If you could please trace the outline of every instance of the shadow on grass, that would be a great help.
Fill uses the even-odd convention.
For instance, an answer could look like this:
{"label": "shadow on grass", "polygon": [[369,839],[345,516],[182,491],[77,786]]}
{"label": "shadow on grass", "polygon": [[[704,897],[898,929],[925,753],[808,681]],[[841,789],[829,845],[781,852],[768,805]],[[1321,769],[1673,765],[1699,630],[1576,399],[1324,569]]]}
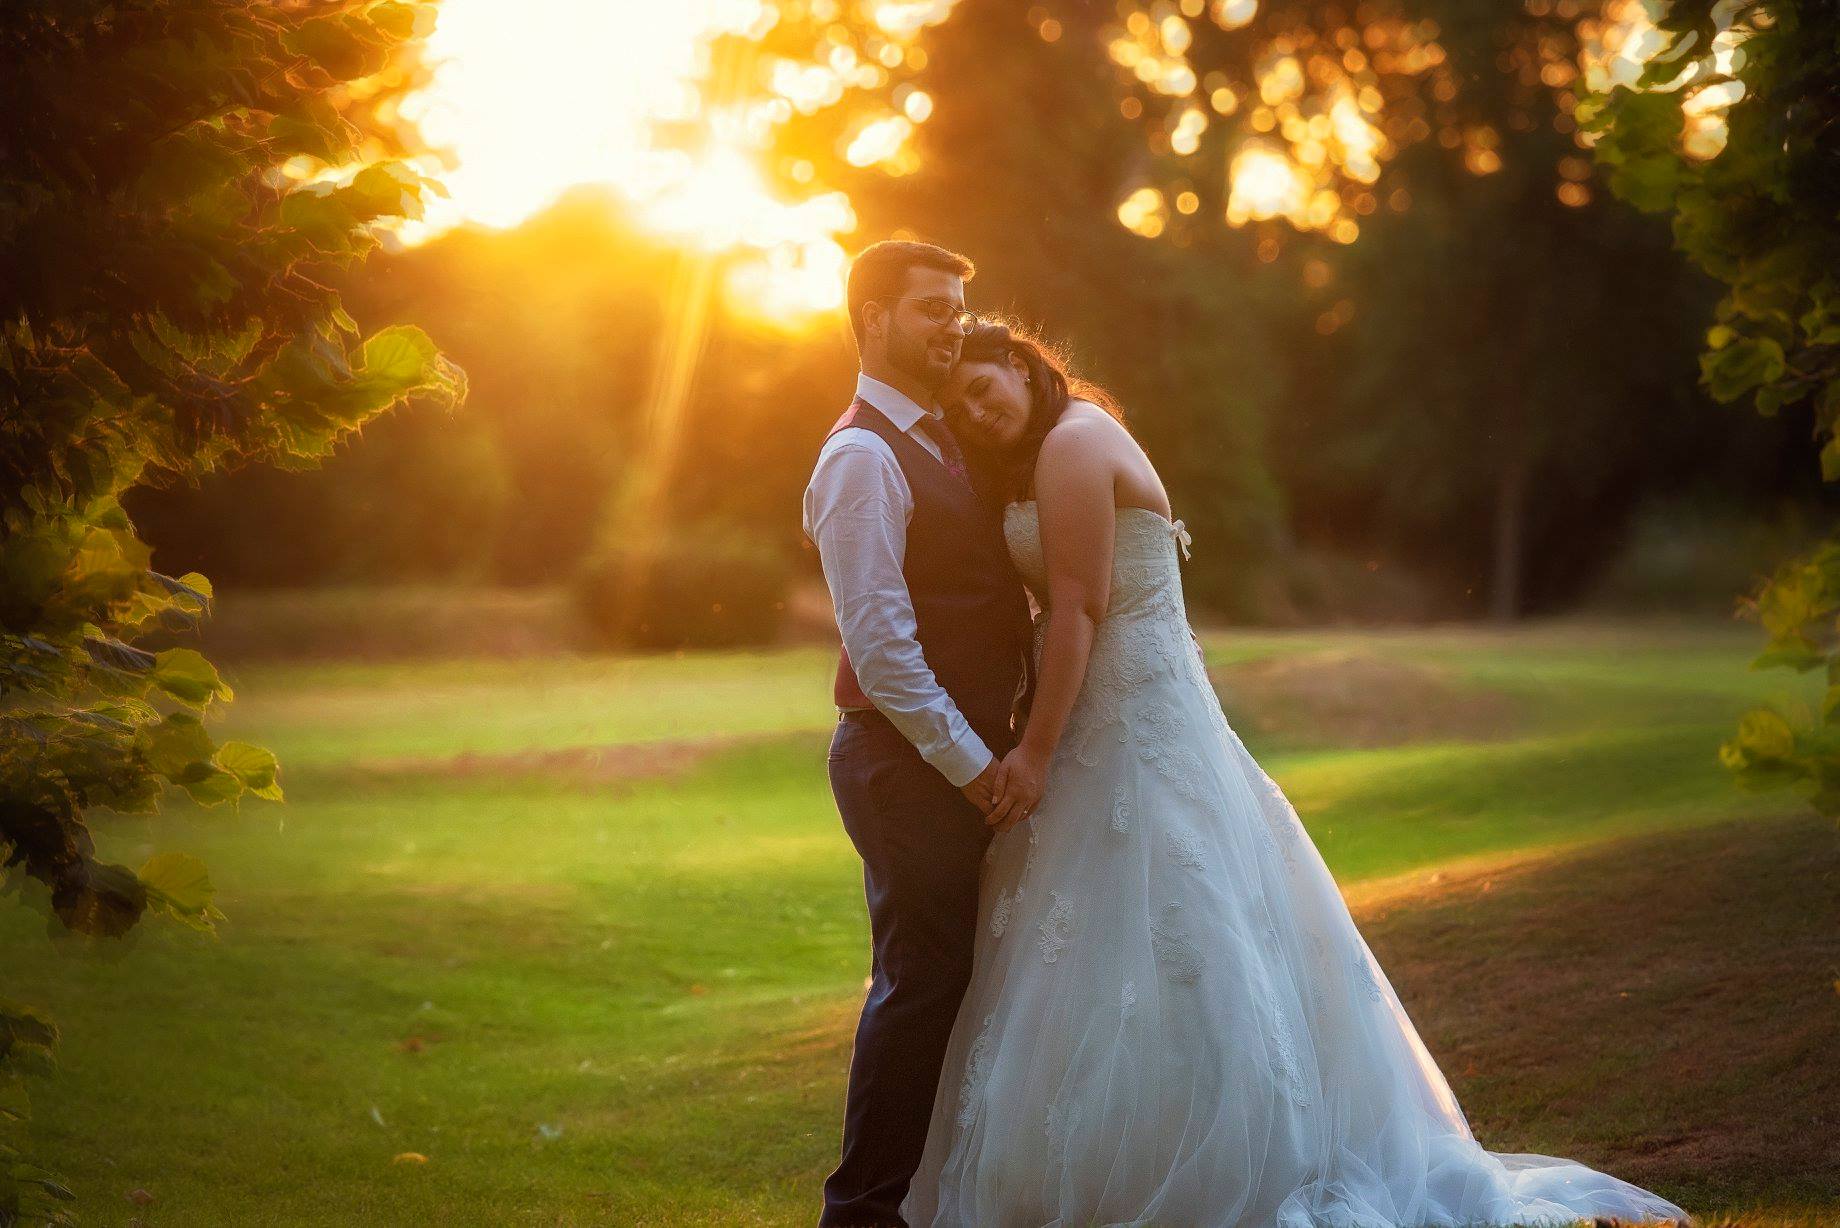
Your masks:
{"label": "shadow on grass", "polygon": [[1433,896],[1359,916],[1364,931],[1468,1114],[1479,1139],[1493,1150],[1568,1155],[1649,1187],[1708,1217],[1748,1208],[1813,1204],[1839,1221],[1840,1029],[1831,983],[1840,959],[1840,840],[1827,822],[1796,817],[1646,835],[1450,882]]}

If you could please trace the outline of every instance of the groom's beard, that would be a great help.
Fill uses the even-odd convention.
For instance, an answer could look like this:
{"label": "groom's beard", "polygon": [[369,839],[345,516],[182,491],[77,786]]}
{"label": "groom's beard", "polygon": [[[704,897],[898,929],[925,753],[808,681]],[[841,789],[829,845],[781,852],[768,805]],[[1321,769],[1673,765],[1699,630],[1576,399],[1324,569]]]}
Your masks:
{"label": "groom's beard", "polygon": [[890,332],[887,356],[891,366],[913,379],[930,393],[935,392],[943,385],[957,359],[960,347],[956,339],[948,339],[951,354],[943,360],[937,357],[931,347],[943,343],[937,331],[917,336],[896,325]]}

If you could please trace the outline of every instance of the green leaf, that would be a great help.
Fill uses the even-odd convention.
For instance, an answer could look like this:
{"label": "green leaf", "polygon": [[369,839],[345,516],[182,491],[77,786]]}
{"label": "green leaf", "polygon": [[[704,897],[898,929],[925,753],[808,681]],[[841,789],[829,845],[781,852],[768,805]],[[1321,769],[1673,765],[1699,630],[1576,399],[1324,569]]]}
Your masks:
{"label": "green leaf", "polygon": [[1840,707],[1840,685],[1830,685],[1824,691],[1821,714],[1824,721],[1833,715],[1836,707]]}
{"label": "green leaf", "polygon": [[315,247],[325,251],[341,251],[349,248],[351,232],[361,224],[343,194],[324,182],[304,185],[282,198],[279,215],[282,224],[302,232]]}
{"label": "green leaf", "polygon": [[432,341],[421,329],[412,326],[400,325],[381,330],[366,341],[362,351],[362,372],[367,377],[404,390],[423,382],[438,353]]}
{"label": "green leaf", "polygon": [[158,653],[152,675],[155,684],[172,697],[191,706],[200,707],[215,699],[230,700],[233,696],[231,689],[225,684],[210,661],[194,649],[176,648]]}
{"label": "green leaf", "polygon": [[89,863],[81,883],[74,889],[53,898],[54,913],[65,927],[77,933],[100,937],[118,937],[134,927],[147,904],[147,892],[137,876],[125,866],[109,863]]}
{"label": "green leaf", "polygon": [[198,804],[206,808],[237,800],[245,790],[242,782],[233,774],[209,762],[194,764],[182,773],[177,781]]}
{"label": "green leaf", "polygon": [[1779,379],[1787,368],[1782,346],[1770,337],[1735,339],[1721,349],[1701,355],[1701,375],[1713,397],[1722,403],[1731,403],[1759,385]]}
{"label": "green leaf", "polygon": [[337,163],[350,148],[350,140],[344,133],[301,118],[285,115],[276,115],[270,122],[268,134],[278,156],[307,155],[328,163]]}
{"label": "green leaf", "polygon": [[38,1009],[10,1000],[0,999],[0,1059],[6,1059],[18,1047],[30,1047],[48,1052],[56,1046],[59,1034],[54,1023]]}
{"label": "green leaf", "polygon": [[432,31],[435,16],[430,5],[402,3],[397,0],[386,0],[373,6],[366,12],[377,28],[397,40],[402,41],[425,36]]}
{"label": "green leaf", "polygon": [[387,45],[380,33],[360,17],[353,15],[335,14],[302,23],[284,37],[284,43],[290,49],[315,61],[337,80],[348,81],[381,71],[387,61]]}
{"label": "green leaf", "polygon": [[1820,453],[1820,463],[1823,480],[1830,482],[1840,480],[1840,436],[1830,436],[1823,446]]}
{"label": "green leaf", "polygon": [[214,759],[217,766],[234,775],[251,793],[269,800],[281,800],[281,792],[277,780],[279,765],[276,756],[266,748],[239,741],[228,741],[219,747]]}
{"label": "green leaf", "polygon": [[423,212],[420,196],[422,176],[401,162],[383,162],[367,166],[354,177],[344,194],[356,215],[366,220],[382,217],[398,217],[419,218]]}
{"label": "green leaf", "polygon": [[1770,709],[1758,708],[1745,713],[1741,719],[1735,743],[1748,763],[1765,763],[1787,760],[1794,754],[1795,738],[1793,729],[1780,714]]}
{"label": "green leaf", "polygon": [[1756,669],[1783,667],[1804,671],[1826,664],[1826,656],[1805,640],[1781,644],[1774,644],[1751,662],[1751,668]]}
{"label": "green leaf", "polygon": [[135,743],[150,767],[160,775],[177,783],[197,763],[209,764],[214,748],[212,740],[197,717],[189,713],[168,714],[158,725],[141,729]]}
{"label": "green leaf", "polygon": [[1660,211],[1673,205],[1683,177],[1681,161],[1671,151],[1639,157],[1628,162],[1612,174],[1613,190],[1638,208],[1647,211]]}
{"label": "green leaf", "polygon": [[181,852],[163,852],[155,854],[136,873],[152,897],[180,912],[201,913],[211,904],[214,894],[206,864],[195,856]]}
{"label": "green leaf", "polygon": [[1809,345],[1825,345],[1840,344],[1840,313],[1836,312],[1834,302],[1825,301],[1812,308],[1801,317],[1799,323]]}

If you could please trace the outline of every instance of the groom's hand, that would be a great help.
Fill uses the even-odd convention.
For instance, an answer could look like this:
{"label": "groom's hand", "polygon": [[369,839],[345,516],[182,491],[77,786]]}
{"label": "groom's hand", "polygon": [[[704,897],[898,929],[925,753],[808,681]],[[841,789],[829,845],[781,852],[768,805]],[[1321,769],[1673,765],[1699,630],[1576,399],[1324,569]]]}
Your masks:
{"label": "groom's hand", "polygon": [[984,815],[988,816],[995,801],[998,770],[998,761],[993,758],[990,764],[974,779],[961,787],[961,791]]}

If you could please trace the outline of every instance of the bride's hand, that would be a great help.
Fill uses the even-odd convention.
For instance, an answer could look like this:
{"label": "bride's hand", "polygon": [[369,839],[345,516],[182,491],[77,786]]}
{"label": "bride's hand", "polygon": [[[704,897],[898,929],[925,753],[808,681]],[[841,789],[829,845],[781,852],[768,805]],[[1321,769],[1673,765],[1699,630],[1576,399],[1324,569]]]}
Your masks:
{"label": "bride's hand", "polygon": [[1038,755],[1025,746],[1019,746],[1007,754],[999,765],[995,787],[996,801],[986,819],[986,823],[1000,831],[1005,831],[1032,816],[1044,788],[1047,764],[1045,756]]}

